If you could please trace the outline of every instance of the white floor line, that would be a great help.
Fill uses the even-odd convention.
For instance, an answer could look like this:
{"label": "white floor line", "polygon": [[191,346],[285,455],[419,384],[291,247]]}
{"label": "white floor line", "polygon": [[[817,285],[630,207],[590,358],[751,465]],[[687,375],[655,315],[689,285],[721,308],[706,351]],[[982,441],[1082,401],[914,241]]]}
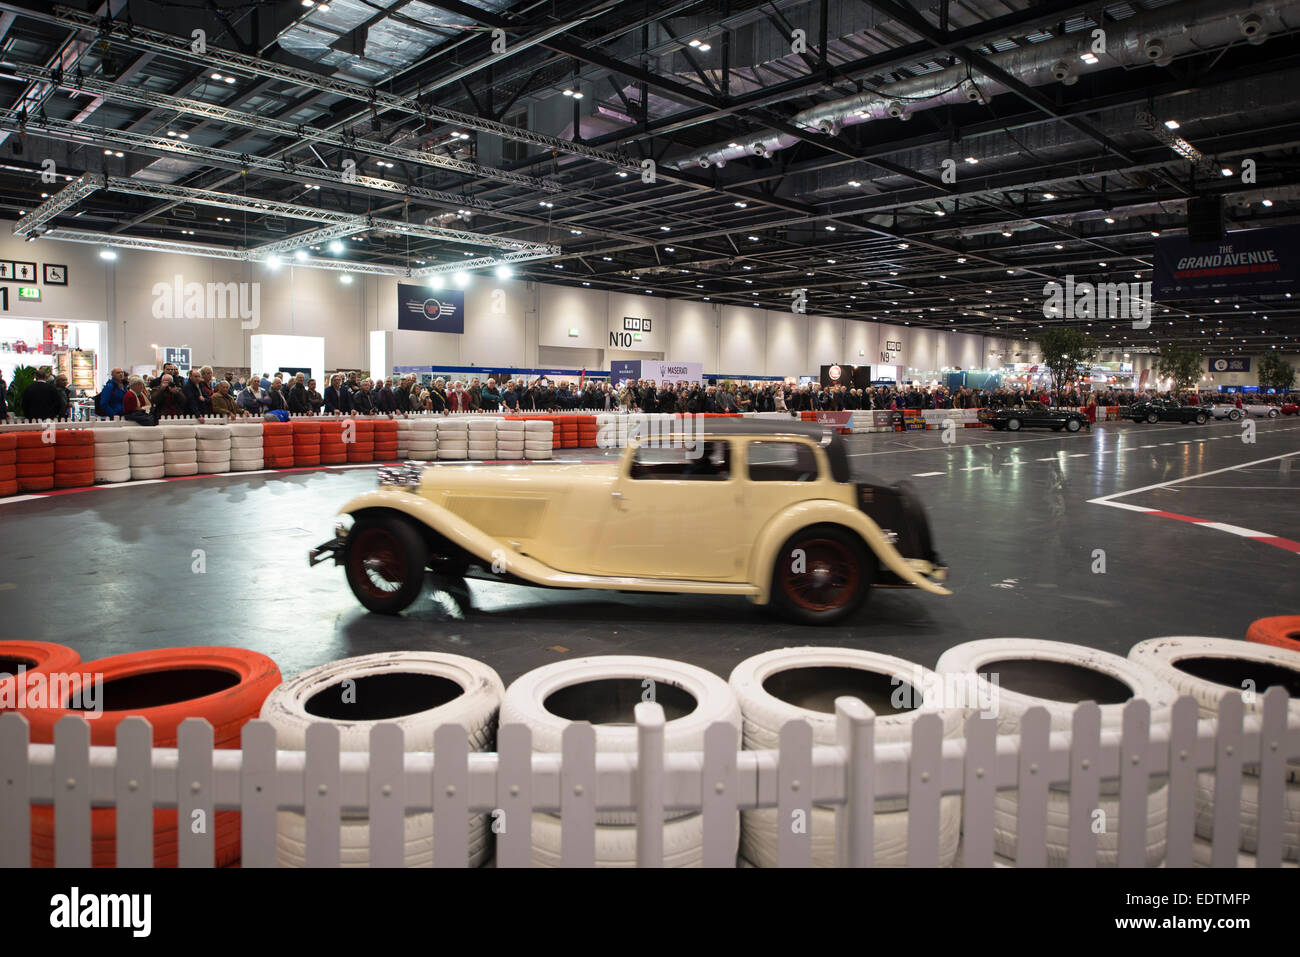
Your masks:
{"label": "white floor line", "polygon": [[1296,451],[1197,474],[1116,493],[1088,500],[1089,503],[1100,504],[1113,504],[1111,500],[1156,489],[1164,488],[1196,479],[1238,470],[1248,467],[1300,455],[1300,450]]}
{"label": "white floor line", "polygon": [[1271,537],[1269,533],[1259,532],[1228,524],[1216,522],[1204,522],[1200,524],[1204,527],[1211,528],[1248,538],[1258,538]]}
{"label": "white floor line", "polygon": [[913,473],[913,477],[928,477],[945,474],[944,472],[938,471],[930,471],[932,472]]}

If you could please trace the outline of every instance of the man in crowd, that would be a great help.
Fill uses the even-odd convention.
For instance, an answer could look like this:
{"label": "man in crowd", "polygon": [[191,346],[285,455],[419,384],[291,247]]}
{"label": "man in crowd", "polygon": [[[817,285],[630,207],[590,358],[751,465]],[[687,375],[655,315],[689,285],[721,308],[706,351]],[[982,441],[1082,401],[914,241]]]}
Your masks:
{"label": "man in crowd", "polygon": [[265,397],[266,401],[265,409],[267,412],[276,411],[287,411],[287,404],[286,397],[283,391],[281,379],[277,376],[270,382],[270,388]]}
{"label": "man in crowd", "polygon": [[244,413],[253,416],[261,416],[267,407],[266,397],[260,385],[260,378],[251,374],[247,385],[239,394],[237,398],[237,404]]}
{"label": "man in crowd", "polygon": [[324,402],[322,395],[316,390],[316,379],[310,379],[307,384],[307,392],[308,400],[312,415],[320,415]]}
{"label": "man in crowd", "polygon": [[161,374],[155,376],[149,383],[149,388],[152,390],[159,388],[162,384],[162,377],[165,375],[171,377],[173,383],[180,381],[180,375],[178,367],[173,363],[165,363]]}
{"label": "man in crowd", "polygon": [[390,384],[391,380],[380,378],[375,384],[373,396],[375,411],[381,413],[391,413],[397,410],[394,393]]}
{"label": "man in crowd", "polygon": [[173,379],[168,372],[160,376],[158,388],[154,389],[150,397],[153,413],[159,418],[169,416],[183,416],[187,414],[187,398],[184,391]]}
{"label": "man in crowd", "polygon": [[311,409],[303,373],[298,373],[294,376],[287,398],[287,405],[289,413],[306,415],[310,413]]}
{"label": "man in crowd", "polygon": [[216,381],[216,387],[210,403],[212,414],[218,416],[237,417],[249,414],[239,407],[231,393],[229,381],[222,379]]}
{"label": "man in crowd", "polygon": [[99,414],[105,417],[121,417],[123,413],[123,403],[127,386],[127,380],[123,368],[113,368],[109,379],[104,386],[99,396]]}
{"label": "man in crowd", "polygon": [[501,402],[501,393],[494,378],[489,378],[480,393],[481,401],[481,407],[484,411],[495,412],[499,410]]}
{"label": "man in crowd", "polygon": [[40,366],[36,373],[36,377],[22,393],[22,411],[25,418],[41,420],[61,418],[67,414],[67,408],[62,394],[50,380],[52,371],[49,366]]}
{"label": "man in crowd", "polygon": [[185,397],[185,414],[196,416],[203,415],[210,411],[210,403],[206,401],[203,394],[200,369],[190,369],[188,377],[182,389]]}
{"label": "man in crowd", "polygon": [[7,396],[8,386],[4,378],[3,371],[0,369],[0,422],[7,421],[8,415]]}
{"label": "man in crowd", "polygon": [[351,401],[354,412],[367,415],[372,414],[376,411],[373,393],[372,394],[373,384],[369,378],[360,383],[358,389],[351,394]]}
{"label": "man in crowd", "polygon": [[346,396],[343,386],[343,377],[337,373],[330,377],[330,382],[327,386],[324,393],[324,409],[326,414],[341,414],[350,411],[346,401]]}

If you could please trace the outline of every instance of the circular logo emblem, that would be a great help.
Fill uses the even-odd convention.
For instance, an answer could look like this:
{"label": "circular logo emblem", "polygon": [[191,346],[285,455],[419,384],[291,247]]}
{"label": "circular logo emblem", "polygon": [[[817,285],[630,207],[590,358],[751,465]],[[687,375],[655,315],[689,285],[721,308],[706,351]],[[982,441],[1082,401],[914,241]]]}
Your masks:
{"label": "circular logo emblem", "polygon": [[1229,365],[1227,359],[1215,359],[1214,366],[1215,371],[1226,371]]}
{"label": "circular logo emblem", "polygon": [[829,378],[833,381],[838,381],[841,376],[841,368],[837,365],[833,365],[828,369]]}
{"label": "circular logo emblem", "polygon": [[423,307],[423,312],[426,319],[435,320],[441,316],[442,304],[439,300],[433,298],[424,300]]}

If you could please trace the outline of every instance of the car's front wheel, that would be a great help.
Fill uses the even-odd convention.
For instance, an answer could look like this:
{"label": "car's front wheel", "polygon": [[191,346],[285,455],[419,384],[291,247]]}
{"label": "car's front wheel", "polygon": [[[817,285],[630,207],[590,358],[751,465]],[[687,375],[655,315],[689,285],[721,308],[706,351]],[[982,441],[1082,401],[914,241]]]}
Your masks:
{"label": "car's front wheel", "polygon": [[842,620],[858,609],[866,598],[874,578],[875,560],[857,535],[841,527],[832,525],[816,525],[801,530],[787,540],[777,554],[773,570],[770,604],[777,612],[791,621],[807,624],[828,624]]}
{"label": "car's front wheel", "polygon": [[1203,413],[1199,413],[1195,418],[1196,424],[1200,425],[1204,425],[1207,421],[1207,416]]}
{"label": "car's front wheel", "polygon": [[1014,432],[1020,430],[1021,426],[1021,421],[1015,417],[1007,419],[1006,426],[1007,430]]}
{"label": "car's front wheel", "polygon": [[1071,419],[1066,422],[1066,429],[1071,432],[1077,432],[1081,427],[1081,423],[1076,419]]}
{"label": "car's front wheel", "polygon": [[1276,418],[1278,415],[1278,409],[1270,409],[1268,413],[1268,418]]}
{"label": "car's front wheel", "polygon": [[408,519],[392,515],[359,518],[348,535],[344,562],[347,580],[354,594],[364,607],[373,612],[394,615],[408,607],[419,595],[423,585],[428,549],[423,537]]}
{"label": "car's front wheel", "polygon": [[1147,414],[1146,419],[1147,423],[1152,424],[1156,424],[1159,420],[1159,415],[1154,412]]}
{"label": "car's front wheel", "polygon": [[1238,421],[1242,417],[1242,413],[1238,410],[1234,410],[1228,414],[1229,419],[1233,421]]}

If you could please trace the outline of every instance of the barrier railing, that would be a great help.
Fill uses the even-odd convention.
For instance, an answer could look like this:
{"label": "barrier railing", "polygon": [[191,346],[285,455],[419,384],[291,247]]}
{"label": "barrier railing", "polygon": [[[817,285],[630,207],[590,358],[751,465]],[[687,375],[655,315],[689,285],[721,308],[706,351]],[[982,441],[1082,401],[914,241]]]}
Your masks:
{"label": "barrier railing", "polygon": [[[782,726],[778,750],[738,751],[737,728],[721,722],[708,728],[702,752],[664,752],[664,711],[653,701],[636,705],[637,751],[597,754],[595,728],[581,721],[565,728],[560,753],[533,753],[526,725],[500,725],[496,752],[471,752],[462,726],[445,724],[435,732],[433,752],[405,752],[401,727],[388,723],[372,726],[368,751],[340,751],[338,726],[321,722],[308,728],[305,751],[277,750],[273,725],[255,720],[242,728],[241,750],[214,750],[212,727],[199,718],[181,724],[177,748],[151,748],[152,730],[143,718],[128,718],[117,728],[116,747],[91,747],[87,721],[65,716],[55,727],[53,744],[28,744],[27,720],[13,712],[0,717],[0,867],[28,866],[32,804],[55,807],[55,866],[87,866],[91,859],[91,808],[116,807],[117,865],[148,865],[153,859],[153,808],[176,808],[180,822],[211,821],[218,808],[242,813],[242,867],[275,866],[277,810],[305,814],[305,860],[308,866],[338,866],[342,817],[368,816],[370,866],[401,866],[405,814],[432,811],[437,822],[489,815],[499,867],[527,866],[533,856],[533,812],[561,815],[560,864],[590,867],[596,860],[597,811],[635,811],[637,822],[663,822],[665,810],[702,815],[699,859],[706,867],[737,865],[737,812],[775,807],[778,826],[776,863],[804,867],[812,860],[812,828],[794,826],[822,806],[835,809],[835,861],[841,866],[872,866],[876,800],[906,798],[908,866],[939,864],[939,803],[946,794],[962,796],[962,864],[968,868],[994,864],[995,794],[1017,790],[1016,861],[1021,867],[1046,865],[1049,793],[1069,787],[1068,866],[1092,866],[1099,840],[1097,813],[1103,782],[1119,782],[1105,792],[1117,803],[1118,821],[1102,821],[1101,832],[1117,831],[1119,867],[1151,865],[1147,815],[1165,815],[1163,863],[1173,868],[1193,865],[1204,771],[1213,772],[1211,865],[1237,866],[1242,826],[1243,767],[1258,778],[1254,827],[1258,866],[1279,866],[1286,841],[1293,858],[1296,840],[1286,764],[1300,756],[1300,721],[1289,722],[1286,690],[1273,687],[1247,710],[1239,693],[1224,696],[1216,720],[1199,719],[1194,698],[1179,698],[1165,720],[1153,725],[1148,701],[1129,701],[1119,730],[1103,729],[1098,705],[1087,701],[1074,707],[1069,731],[1052,731],[1048,711],[1032,707],[1021,718],[1018,736],[997,736],[995,720],[970,714],[961,738],[943,740],[943,719],[930,713],[916,719],[908,742],[877,743],[872,710],[855,698],[836,698],[837,743],[814,747],[810,725],[796,720]],[[215,846],[211,828],[183,825],[176,830],[180,866],[212,866]],[[440,866],[466,866],[468,828],[438,824],[433,830],[433,861]],[[664,862],[663,828],[637,824],[635,860],[642,867]],[[1167,806],[1149,807],[1151,787],[1167,782]]]}

